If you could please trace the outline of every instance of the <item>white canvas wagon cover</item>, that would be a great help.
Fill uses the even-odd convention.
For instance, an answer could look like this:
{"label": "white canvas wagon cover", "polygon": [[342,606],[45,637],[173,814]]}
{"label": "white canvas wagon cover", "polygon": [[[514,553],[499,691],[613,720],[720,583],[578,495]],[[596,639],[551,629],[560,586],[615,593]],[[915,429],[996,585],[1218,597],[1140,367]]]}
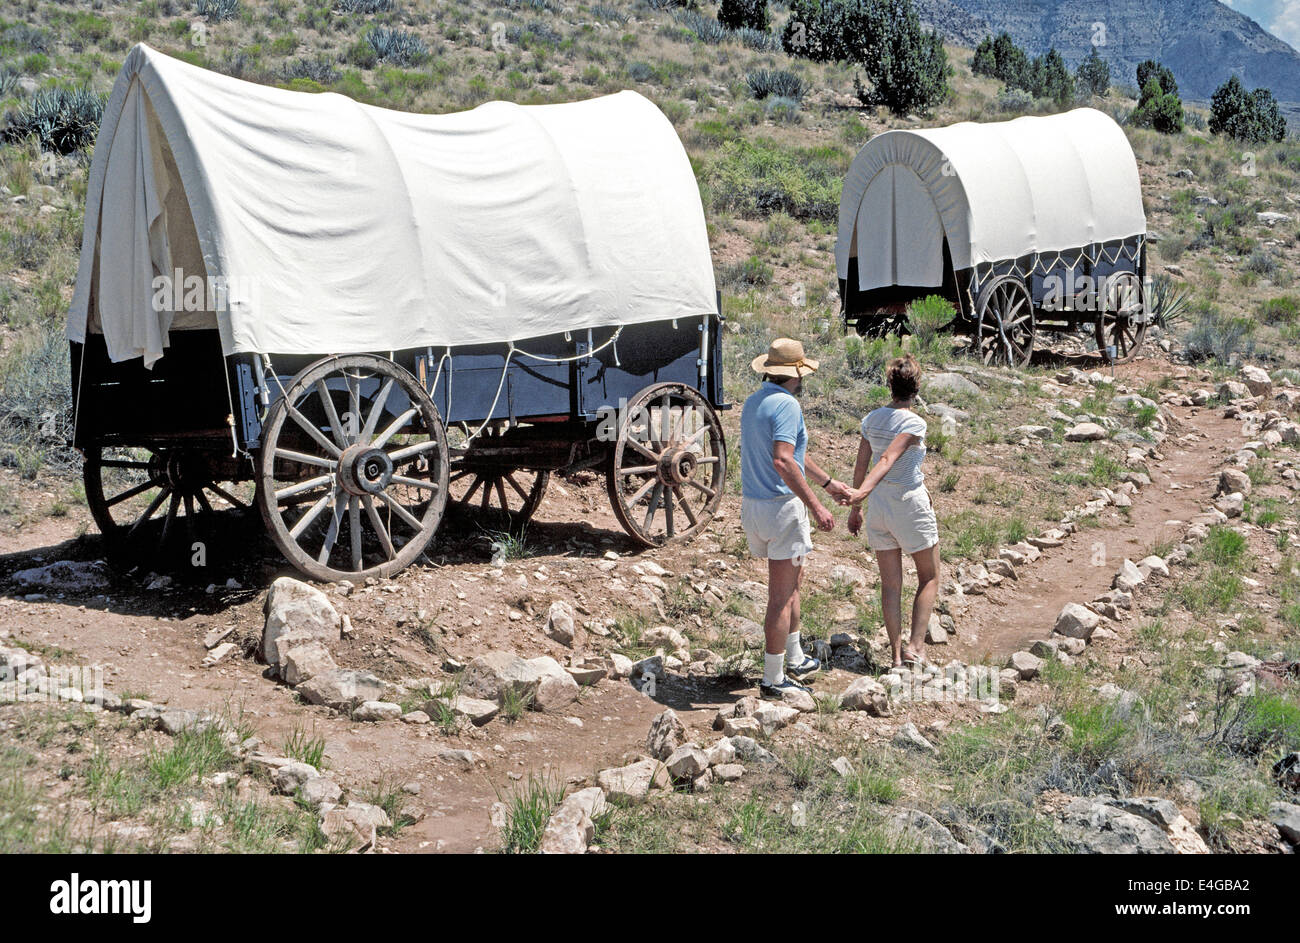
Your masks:
{"label": "white canvas wagon cover", "polygon": [[1129,141],[1114,120],[1095,109],[1081,108],[1063,114],[991,123],[965,122],[935,129],[887,131],[871,139],[853,160],[842,190],[836,251],[839,278],[847,279],[851,257],[858,260],[858,287],[863,290],[892,286],[941,286],[943,281],[942,244],[947,237],[953,269],[960,270],[1028,255],[1053,253],[1136,236],[1147,232],[1138,169]]}
{"label": "white canvas wagon cover", "polygon": [[256,85],[198,68],[138,44],[129,54],[106,107],[91,169],[80,265],[66,333],[75,342],[102,331],[112,361],[142,357],[148,366],[164,354],[170,330],[219,326],[224,352],[339,353],[511,341],[550,333],[708,314],[715,310],[714,278],[699,193],[688,159],[671,124],[651,102],[631,91],[571,104],[521,106],[497,101],[460,114],[406,114],[361,104],[334,93],[310,94]]}

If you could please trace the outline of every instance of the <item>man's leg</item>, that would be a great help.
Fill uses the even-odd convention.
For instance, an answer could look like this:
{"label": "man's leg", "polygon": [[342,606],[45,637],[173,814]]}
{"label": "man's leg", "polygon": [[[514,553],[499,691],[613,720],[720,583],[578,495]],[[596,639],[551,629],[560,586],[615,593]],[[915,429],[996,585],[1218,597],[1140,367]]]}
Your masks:
{"label": "man's leg", "polygon": [[911,651],[919,653],[924,642],[930,618],[938,592],[940,559],[938,544],[912,555],[917,570],[918,586],[913,605],[910,644]]}
{"label": "man's leg", "polygon": [[901,611],[902,565],[902,551],[898,549],[876,550],[876,558],[881,581],[881,593],[882,615],[890,642],[892,651],[893,662],[895,666],[902,664]]}
{"label": "man's leg", "polygon": [[794,561],[769,559],[768,564],[769,579],[767,604],[764,627],[765,637],[765,658],[764,683],[770,685],[779,683],[784,677],[783,665],[787,642],[792,624],[797,626],[798,600],[798,591],[801,567],[796,566]]}

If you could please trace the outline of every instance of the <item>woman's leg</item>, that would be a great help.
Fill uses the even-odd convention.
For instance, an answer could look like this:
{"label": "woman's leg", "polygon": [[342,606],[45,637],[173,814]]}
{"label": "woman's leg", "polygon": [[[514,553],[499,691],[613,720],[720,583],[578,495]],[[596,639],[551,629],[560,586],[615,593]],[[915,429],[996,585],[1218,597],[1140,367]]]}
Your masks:
{"label": "woman's leg", "polygon": [[881,582],[881,593],[882,615],[890,641],[894,667],[902,664],[901,612],[902,566],[902,551],[897,549],[875,551]]}
{"label": "woman's leg", "polygon": [[911,652],[920,654],[924,643],[932,611],[938,594],[940,558],[937,543],[931,547],[912,555],[917,571],[918,585],[912,609],[911,633],[909,647]]}

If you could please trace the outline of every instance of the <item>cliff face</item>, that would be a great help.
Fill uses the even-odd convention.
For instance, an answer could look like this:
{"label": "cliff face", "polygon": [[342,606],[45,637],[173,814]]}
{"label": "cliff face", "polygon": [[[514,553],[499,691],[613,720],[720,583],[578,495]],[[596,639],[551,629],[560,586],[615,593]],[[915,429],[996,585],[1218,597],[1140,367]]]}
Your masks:
{"label": "cliff face", "polygon": [[1280,101],[1300,102],[1300,53],[1244,15],[1215,0],[920,0],[917,5],[922,19],[938,28],[950,41],[966,44],[977,42],[982,28],[995,33],[1004,30],[1032,53],[1040,54],[1055,46],[1072,66],[1087,55],[1099,23],[1105,26],[1105,43],[1099,51],[1111,63],[1113,81],[1134,85],[1136,65],[1147,58],[1158,59],[1173,70],[1185,97],[1204,100],[1234,72],[1250,87],[1269,86]]}

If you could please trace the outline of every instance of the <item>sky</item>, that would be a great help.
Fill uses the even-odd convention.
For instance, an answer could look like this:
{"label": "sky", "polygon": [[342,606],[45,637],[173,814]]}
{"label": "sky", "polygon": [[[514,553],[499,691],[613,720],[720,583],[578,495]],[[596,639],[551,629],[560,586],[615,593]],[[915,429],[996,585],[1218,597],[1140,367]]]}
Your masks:
{"label": "sky", "polygon": [[1300,0],[1222,0],[1225,4],[1250,17],[1266,29],[1295,48],[1300,49]]}

